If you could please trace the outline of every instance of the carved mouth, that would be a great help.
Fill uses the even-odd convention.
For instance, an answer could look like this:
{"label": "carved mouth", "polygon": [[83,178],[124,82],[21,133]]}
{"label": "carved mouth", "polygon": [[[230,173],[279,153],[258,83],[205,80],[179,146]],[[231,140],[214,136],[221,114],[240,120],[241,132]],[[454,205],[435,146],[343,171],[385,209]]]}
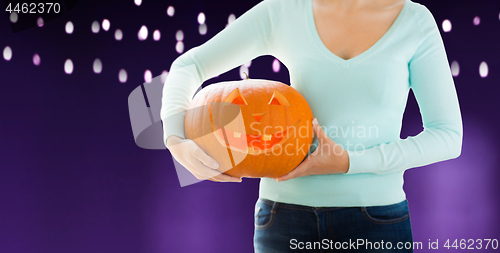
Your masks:
{"label": "carved mouth", "polygon": [[215,135],[220,144],[235,151],[256,155],[271,152],[278,147],[288,140],[294,133],[300,122],[299,119],[293,126],[289,126],[286,130],[280,131],[273,134],[252,135],[233,131],[219,126],[217,125],[215,132],[217,133]]}

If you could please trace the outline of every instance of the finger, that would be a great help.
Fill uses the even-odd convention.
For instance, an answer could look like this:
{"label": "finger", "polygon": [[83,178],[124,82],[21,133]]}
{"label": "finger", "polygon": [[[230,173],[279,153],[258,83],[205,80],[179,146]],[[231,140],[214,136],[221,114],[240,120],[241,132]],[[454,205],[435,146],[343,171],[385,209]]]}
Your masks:
{"label": "finger", "polygon": [[285,181],[299,176],[301,175],[311,167],[311,160],[307,159],[306,159],[293,170],[287,174],[282,176],[277,179],[277,182]]}
{"label": "finger", "polygon": [[214,159],[208,155],[200,148],[196,148],[194,152],[193,153],[193,157],[194,157],[204,164],[206,166],[210,168],[215,170],[219,168],[219,165],[215,159]]}
{"label": "finger", "polygon": [[223,173],[220,172],[207,167],[203,164],[200,162],[196,167],[196,171],[203,179],[204,180],[209,178],[213,178]]}
{"label": "finger", "polygon": [[312,124],[313,122],[313,130],[315,134],[318,138],[319,139],[327,138],[328,137],[324,131],[319,124],[316,118],[314,118]]}
{"label": "finger", "polygon": [[[226,174],[220,174],[216,176],[209,178],[211,177],[209,177],[204,180],[209,180],[215,182],[241,182],[241,179],[225,175]],[[205,175],[204,177],[206,177]]]}
{"label": "finger", "polygon": [[205,179],[212,178],[219,181],[230,182],[239,182],[243,181],[240,178],[234,177],[227,175],[221,173],[220,171],[211,169],[205,166],[203,163],[200,162],[194,166],[196,166],[196,172],[200,175]]}
{"label": "finger", "polygon": [[218,174],[217,171],[211,171],[206,174],[210,174],[214,173],[215,175],[208,178],[206,179],[219,182],[242,182],[242,179],[240,178],[230,176],[222,173]]}
{"label": "finger", "polygon": [[199,173],[195,171],[191,171],[193,170],[189,171],[195,176],[197,180],[203,181],[206,180],[210,180],[216,182],[218,182],[218,180],[210,178],[206,176],[202,175]]}
{"label": "finger", "polygon": [[[212,178],[205,175],[202,175],[198,173],[194,172],[193,174],[197,179],[202,181],[207,180],[215,182],[227,182],[230,180],[223,178],[225,177],[219,177],[219,175],[212,177]],[[221,175],[223,175],[222,173]]]}
{"label": "finger", "polygon": [[206,180],[215,176],[216,176],[221,173],[221,172],[217,170],[213,170],[213,169],[208,167],[200,161],[196,159],[193,161],[191,161],[190,165],[188,170],[200,180]]}
{"label": "finger", "polygon": [[242,179],[240,178],[234,177],[224,174],[220,174],[212,178],[222,182],[242,182]]}
{"label": "finger", "polygon": [[314,151],[303,160],[310,160],[316,156],[319,152],[320,148],[321,150],[321,146],[323,143],[324,142],[320,140],[317,145]]}

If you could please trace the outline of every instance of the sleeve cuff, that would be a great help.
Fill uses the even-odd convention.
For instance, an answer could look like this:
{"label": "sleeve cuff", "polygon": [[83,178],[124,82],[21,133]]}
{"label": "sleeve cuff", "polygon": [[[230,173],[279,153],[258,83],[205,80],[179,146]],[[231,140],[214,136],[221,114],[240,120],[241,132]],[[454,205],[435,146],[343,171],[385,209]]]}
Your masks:
{"label": "sleeve cuff", "polygon": [[166,141],[170,136],[174,135],[178,136],[182,138],[185,138],[184,124],[185,114],[186,116],[186,111],[167,117],[169,118],[163,119],[162,118],[163,128],[163,141],[166,147]]}
{"label": "sleeve cuff", "polygon": [[359,150],[355,151],[347,151],[349,158],[349,168],[346,174],[372,173],[373,173],[379,168],[381,163],[381,157],[377,154],[376,150],[372,148],[372,149]]}

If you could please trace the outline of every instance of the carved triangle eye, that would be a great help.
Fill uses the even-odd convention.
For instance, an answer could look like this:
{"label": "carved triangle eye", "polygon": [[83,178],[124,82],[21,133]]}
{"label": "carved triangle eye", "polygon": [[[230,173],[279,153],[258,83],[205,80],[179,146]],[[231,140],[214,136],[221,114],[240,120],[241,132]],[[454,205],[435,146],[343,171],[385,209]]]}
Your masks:
{"label": "carved triangle eye", "polygon": [[228,102],[239,105],[248,105],[247,101],[245,99],[238,88],[235,89],[235,90],[230,93],[227,97],[224,102]]}
{"label": "carved triangle eye", "polygon": [[291,106],[291,105],[284,95],[277,90],[275,90],[268,104],[271,105],[276,105]]}

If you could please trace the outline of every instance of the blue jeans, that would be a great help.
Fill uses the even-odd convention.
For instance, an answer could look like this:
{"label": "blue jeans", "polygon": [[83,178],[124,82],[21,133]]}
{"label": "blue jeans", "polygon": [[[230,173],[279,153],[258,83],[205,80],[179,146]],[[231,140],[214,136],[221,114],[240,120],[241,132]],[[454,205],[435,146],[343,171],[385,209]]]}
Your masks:
{"label": "blue jeans", "polygon": [[383,206],[355,207],[312,207],[282,203],[260,198],[255,205],[255,217],[254,248],[256,253],[309,252],[413,252],[413,240],[407,199],[397,204]]}

